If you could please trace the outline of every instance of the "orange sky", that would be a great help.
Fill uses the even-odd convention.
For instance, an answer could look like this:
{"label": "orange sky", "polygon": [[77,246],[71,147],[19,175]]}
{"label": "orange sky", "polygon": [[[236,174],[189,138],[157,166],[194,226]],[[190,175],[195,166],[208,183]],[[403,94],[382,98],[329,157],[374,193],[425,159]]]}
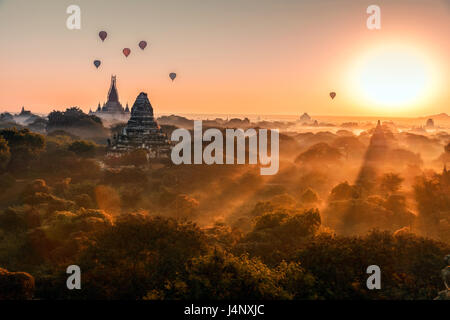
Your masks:
{"label": "orange sky", "polygon": [[[118,1],[108,0],[48,1],[0,0],[0,37],[2,44],[0,55],[0,111],[19,111],[22,105],[34,112],[43,113],[76,105],[87,111],[106,99],[111,74],[117,74],[120,101],[131,105],[140,91],[148,92],[156,113],[281,114],[297,114],[305,112],[315,115],[380,115],[413,116],[449,112],[450,98],[448,87],[450,76],[450,3],[444,0],[349,1],[239,0],[212,0]],[[417,51],[427,66],[429,89],[425,98],[397,108],[378,108],[372,101],[361,99],[359,89],[351,78],[357,62],[370,53],[393,43]],[[371,31],[366,28],[366,7],[375,3],[381,7],[382,21],[381,30]],[[65,23],[67,6],[76,2],[81,8],[81,30],[67,30]],[[109,36],[103,44],[97,35],[100,30],[106,30]],[[150,43],[144,52],[136,46],[141,39]],[[131,54],[126,60],[121,53],[123,47],[131,47]],[[168,72],[177,72],[178,78],[172,83],[168,77]],[[97,71],[92,63],[96,58],[103,62]],[[327,94],[335,90],[338,96],[332,101]]]}

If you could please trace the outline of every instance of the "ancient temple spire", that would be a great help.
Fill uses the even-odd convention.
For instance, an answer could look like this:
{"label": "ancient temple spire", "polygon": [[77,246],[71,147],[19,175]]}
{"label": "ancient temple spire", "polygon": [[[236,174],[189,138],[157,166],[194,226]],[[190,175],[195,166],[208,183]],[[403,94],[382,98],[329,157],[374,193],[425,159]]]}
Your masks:
{"label": "ancient temple spire", "polygon": [[[147,150],[147,159],[151,158],[168,157],[170,153],[170,143],[166,135],[155,120],[153,113],[153,108],[146,93],[141,92],[136,99],[131,109],[131,116],[122,132],[118,134],[111,144],[110,149],[119,153],[132,151],[137,148]],[[128,104],[126,109],[129,109]]]}
{"label": "ancient temple spire", "polygon": [[116,76],[112,75],[111,78],[111,83],[110,88],[108,94],[108,102],[117,102],[119,101],[118,94],[116,86]]}

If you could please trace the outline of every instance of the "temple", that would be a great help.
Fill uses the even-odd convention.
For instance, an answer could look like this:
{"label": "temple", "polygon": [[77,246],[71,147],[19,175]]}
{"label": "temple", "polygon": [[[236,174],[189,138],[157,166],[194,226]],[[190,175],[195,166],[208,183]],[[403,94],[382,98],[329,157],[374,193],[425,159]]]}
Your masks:
{"label": "temple", "polygon": [[378,120],[377,125],[372,134],[368,148],[365,155],[363,163],[356,181],[354,185],[366,188],[370,188],[370,185],[374,183],[380,166],[386,163],[388,156],[389,146],[384,128],[382,126],[380,120]]}
{"label": "temple", "polygon": [[300,117],[300,121],[304,121],[308,122],[312,120],[312,118],[307,114],[309,113],[305,113],[301,116]]}
{"label": "temple", "polygon": [[170,143],[166,135],[154,119],[153,108],[145,92],[141,92],[137,98],[131,110],[131,116],[126,126],[120,134],[114,135],[112,141],[109,142],[111,155],[118,154],[138,149],[143,149],[147,151],[148,158],[167,158],[170,153]]}
{"label": "temple", "polygon": [[107,97],[107,102],[101,107],[99,103],[95,112],[90,111],[89,113],[97,116],[101,118],[107,122],[119,122],[128,121],[130,114],[127,103],[125,110],[119,100],[119,96],[117,88],[116,80],[116,76],[112,75],[111,78],[111,82]]}
{"label": "temple", "polygon": [[31,111],[27,110],[26,111],[24,107],[22,107],[21,112],[17,115],[20,116],[30,116],[32,115]]}

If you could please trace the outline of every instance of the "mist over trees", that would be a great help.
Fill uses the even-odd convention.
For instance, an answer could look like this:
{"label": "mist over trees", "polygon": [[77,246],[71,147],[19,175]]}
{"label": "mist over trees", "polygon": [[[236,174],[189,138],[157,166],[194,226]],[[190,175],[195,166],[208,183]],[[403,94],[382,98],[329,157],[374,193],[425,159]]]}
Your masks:
{"label": "mist over trees", "polygon": [[[232,165],[215,165],[177,166],[148,158],[140,148],[114,160],[106,156],[106,139],[100,140],[106,129],[98,120],[74,108],[49,115],[48,126],[53,129],[45,136],[25,128],[0,129],[0,251],[0,273],[7,275],[0,280],[0,298],[7,299],[339,299],[433,299],[443,287],[439,272],[443,265],[443,257],[450,252],[450,174],[444,167],[449,148],[448,136],[433,134],[423,138],[385,131],[390,148],[385,162],[369,163],[370,174],[361,174],[370,144],[370,136],[367,132],[356,135],[351,132],[280,133],[280,170],[276,176],[261,177],[258,166]],[[366,266],[377,264],[383,271],[383,290],[370,291],[366,287]],[[65,269],[72,264],[80,265],[82,272],[83,290],[67,290]],[[420,152],[410,146],[421,140]]]}
{"label": "mist over trees", "polygon": [[70,134],[95,141],[95,142],[105,144],[110,132],[104,127],[101,119],[94,115],[85,114],[82,110],[77,107],[72,107],[62,111],[54,111],[49,114],[46,129],[49,133],[56,130],[62,130],[67,132]]}

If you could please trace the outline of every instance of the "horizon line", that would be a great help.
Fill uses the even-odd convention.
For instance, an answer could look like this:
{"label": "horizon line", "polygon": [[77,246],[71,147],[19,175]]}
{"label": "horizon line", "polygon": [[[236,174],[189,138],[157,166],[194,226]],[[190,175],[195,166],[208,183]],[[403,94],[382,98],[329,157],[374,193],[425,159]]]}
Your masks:
{"label": "horizon line", "polygon": [[[194,115],[211,116],[244,117],[252,116],[259,117],[299,117],[305,113],[312,117],[322,117],[345,118],[365,118],[388,119],[412,119],[429,118],[438,116],[443,115],[450,116],[445,112],[430,115],[402,116],[397,115],[393,116],[383,115],[343,115],[321,114],[314,114],[306,112],[301,113],[297,114],[286,114],[282,113],[278,114],[271,114],[243,113],[209,113],[182,112],[181,112],[154,112],[155,114],[160,116],[175,115]],[[25,111],[30,111],[34,114],[48,115],[50,113],[54,111],[62,111],[55,109],[47,113],[37,112],[36,114],[29,109]],[[0,111],[0,113],[7,113],[18,114],[22,111],[6,111]],[[85,112],[81,107],[80,109]]]}

